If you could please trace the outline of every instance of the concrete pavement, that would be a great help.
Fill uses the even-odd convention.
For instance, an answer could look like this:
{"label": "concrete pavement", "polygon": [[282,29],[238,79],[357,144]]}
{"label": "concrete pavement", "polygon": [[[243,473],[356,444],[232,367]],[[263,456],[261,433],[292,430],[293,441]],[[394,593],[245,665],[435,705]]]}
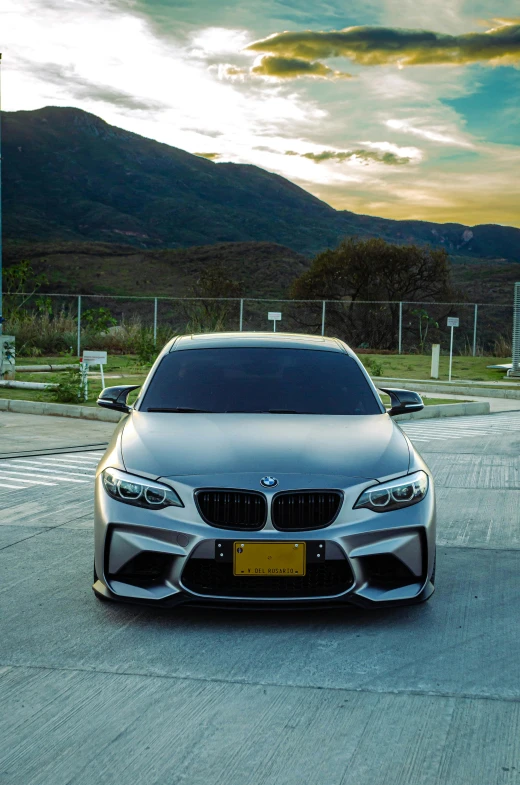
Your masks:
{"label": "concrete pavement", "polygon": [[83,486],[0,491],[0,700],[0,783],[7,785],[156,785],[304,785],[505,785],[520,783],[520,685],[518,603],[520,564],[520,412],[510,434],[488,432],[443,439],[446,422],[429,421],[423,435],[438,427],[438,438],[423,439],[419,448],[436,476],[439,513],[437,592],[426,605],[385,611],[226,612],[186,609],[167,611],[99,603],[90,591],[93,541],[91,487]]}
{"label": "concrete pavement", "polygon": [[115,427],[114,423],[82,420],[0,411],[0,456],[31,451],[91,446],[107,443]]}

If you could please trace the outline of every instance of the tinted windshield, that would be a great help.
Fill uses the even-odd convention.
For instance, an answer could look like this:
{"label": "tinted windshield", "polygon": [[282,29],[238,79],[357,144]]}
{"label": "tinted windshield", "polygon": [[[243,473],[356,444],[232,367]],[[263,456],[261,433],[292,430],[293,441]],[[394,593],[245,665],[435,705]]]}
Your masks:
{"label": "tinted windshield", "polygon": [[175,350],[163,358],[154,375],[139,408],[143,411],[160,410],[200,411],[220,413],[229,412],[261,412],[305,414],[348,415],[379,414],[381,409],[365,377],[354,360],[343,352],[281,348],[231,348]]}

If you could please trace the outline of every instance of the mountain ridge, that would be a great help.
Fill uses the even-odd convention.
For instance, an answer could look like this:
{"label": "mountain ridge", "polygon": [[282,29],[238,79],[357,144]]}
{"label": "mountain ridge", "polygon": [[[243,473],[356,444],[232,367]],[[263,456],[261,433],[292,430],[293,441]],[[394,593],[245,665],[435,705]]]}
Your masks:
{"label": "mountain ridge", "polygon": [[520,229],[495,224],[465,225],[457,223],[440,224],[414,220],[398,221],[337,210],[285,178],[249,164],[217,163],[109,124],[97,116],[73,107],[47,107],[37,110],[3,113],[4,235],[8,240],[105,242],[130,244],[142,248],[177,248],[239,242],[268,242],[286,246],[308,258],[349,236],[380,237],[390,242],[427,244],[443,248],[456,257],[512,261],[520,259]]}

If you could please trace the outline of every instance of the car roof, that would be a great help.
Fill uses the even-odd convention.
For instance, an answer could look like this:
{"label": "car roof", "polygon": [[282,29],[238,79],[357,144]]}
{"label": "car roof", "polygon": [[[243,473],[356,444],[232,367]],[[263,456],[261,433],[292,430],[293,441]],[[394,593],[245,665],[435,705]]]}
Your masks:
{"label": "car roof", "polygon": [[226,333],[218,333],[198,334],[179,336],[173,340],[169,347],[165,347],[166,351],[172,351],[205,348],[252,347],[259,348],[286,348],[334,351],[334,352],[351,353],[348,346],[337,339],[321,336],[300,334],[265,332],[228,332]]}

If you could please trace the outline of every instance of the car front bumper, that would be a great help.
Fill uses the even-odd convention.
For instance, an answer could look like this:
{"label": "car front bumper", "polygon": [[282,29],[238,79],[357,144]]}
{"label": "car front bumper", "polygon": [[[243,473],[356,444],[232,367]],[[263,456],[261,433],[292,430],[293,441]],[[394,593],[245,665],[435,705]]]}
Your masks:
{"label": "car front bumper", "polygon": [[[186,507],[151,510],[132,506],[111,498],[103,488],[101,476],[96,479],[95,522],[95,569],[97,576],[93,589],[99,596],[118,601],[168,606],[186,603],[239,606],[249,604],[285,607],[354,604],[369,608],[423,602],[433,593],[432,575],[435,561],[435,500],[432,480],[425,500],[401,510],[378,513],[365,509],[353,509],[361,492],[373,482],[349,478],[286,475],[279,478],[284,490],[311,488],[340,488],[345,497],[339,515],[331,525],[321,529],[285,532],[274,529],[270,517],[271,499],[275,492],[265,491],[270,508],[265,528],[258,531],[229,530],[213,527],[202,520],[194,502],[194,490],[215,484],[215,477],[178,477],[165,480],[178,492]],[[306,542],[307,578],[234,578],[232,564],[232,547],[235,542]],[[219,487],[258,490],[258,478],[257,474],[219,478]]]}

